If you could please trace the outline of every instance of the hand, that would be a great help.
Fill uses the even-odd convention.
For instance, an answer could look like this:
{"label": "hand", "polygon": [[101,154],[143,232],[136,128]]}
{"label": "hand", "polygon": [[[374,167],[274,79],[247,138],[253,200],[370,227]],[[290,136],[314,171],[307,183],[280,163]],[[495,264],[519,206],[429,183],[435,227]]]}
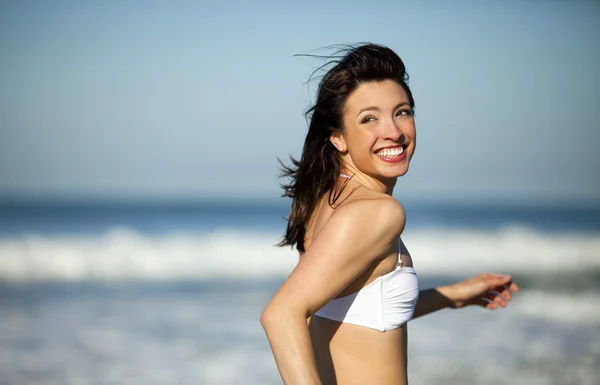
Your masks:
{"label": "hand", "polygon": [[512,280],[510,275],[502,275],[487,273],[481,273],[481,274],[451,286],[452,290],[450,295],[448,296],[451,302],[451,307],[455,308],[459,308],[470,305],[478,305],[490,310],[498,308],[498,306],[505,307],[512,298],[512,293],[518,292],[519,288]]}

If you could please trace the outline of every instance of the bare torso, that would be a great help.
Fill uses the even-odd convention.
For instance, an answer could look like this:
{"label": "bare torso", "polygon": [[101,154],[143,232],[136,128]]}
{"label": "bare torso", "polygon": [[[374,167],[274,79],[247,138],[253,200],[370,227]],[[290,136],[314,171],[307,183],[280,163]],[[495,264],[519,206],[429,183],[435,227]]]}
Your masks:
{"label": "bare torso", "polygon": [[[309,321],[309,328],[320,377],[324,385],[352,385],[356,384],[403,385],[407,384],[407,325],[390,331],[384,332],[361,326],[333,321],[313,315]],[[394,270],[398,261],[400,245],[395,242],[385,255],[367,269],[341,292],[338,297],[346,296],[358,291],[379,277]],[[327,204],[327,195],[317,207],[307,228],[305,246],[307,250],[310,246],[311,240],[318,235],[319,231],[333,214],[335,210]],[[347,202],[356,199],[370,199],[377,194],[360,187],[348,197]],[[412,261],[407,253],[401,253],[403,266],[412,266]]]}

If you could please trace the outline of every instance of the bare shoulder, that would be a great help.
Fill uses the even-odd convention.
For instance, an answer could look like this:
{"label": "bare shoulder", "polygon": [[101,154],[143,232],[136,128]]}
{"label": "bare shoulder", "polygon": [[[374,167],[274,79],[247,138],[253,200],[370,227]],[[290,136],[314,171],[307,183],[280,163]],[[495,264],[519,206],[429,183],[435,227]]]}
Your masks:
{"label": "bare shoulder", "polygon": [[338,207],[323,228],[322,235],[326,234],[330,242],[342,242],[356,246],[363,245],[370,248],[375,244],[386,245],[396,241],[404,229],[406,221],[405,212],[401,204],[392,197],[384,194],[366,194],[343,203]]}
{"label": "bare shoulder", "polygon": [[346,203],[338,209],[334,215],[347,217],[353,219],[362,221],[366,223],[392,229],[400,233],[404,228],[406,218],[403,206],[391,196],[383,194],[374,194],[360,197],[351,201]]}
{"label": "bare shoulder", "polygon": [[359,194],[339,205],[312,240],[311,244],[303,254],[295,268],[271,302],[273,308],[282,307],[299,309],[304,316],[308,317],[337,295],[377,260],[388,255],[393,248],[397,247],[397,240],[404,227],[405,220],[403,207],[391,197],[381,194]]}

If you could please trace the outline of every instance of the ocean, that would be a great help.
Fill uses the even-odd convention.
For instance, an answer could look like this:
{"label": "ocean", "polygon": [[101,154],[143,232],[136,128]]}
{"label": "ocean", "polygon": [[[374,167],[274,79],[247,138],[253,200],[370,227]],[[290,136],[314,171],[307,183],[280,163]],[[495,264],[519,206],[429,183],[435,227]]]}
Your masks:
{"label": "ocean", "polygon": [[[214,202],[190,203],[121,203],[115,202],[81,203],[0,204],[0,385],[34,384],[79,385],[130,384],[199,384],[210,385],[251,384],[268,385],[281,383],[266,337],[259,323],[259,314],[295,264],[298,255],[291,249],[276,247],[285,226],[288,202]],[[419,203],[405,205],[408,220],[403,239],[411,253],[423,288],[456,282],[482,271],[510,273],[522,288],[506,309],[488,311],[478,308],[446,310],[409,322],[409,376],[411,384],[562,385],[590,385],[600,383],[600,207],[451,205]]]}

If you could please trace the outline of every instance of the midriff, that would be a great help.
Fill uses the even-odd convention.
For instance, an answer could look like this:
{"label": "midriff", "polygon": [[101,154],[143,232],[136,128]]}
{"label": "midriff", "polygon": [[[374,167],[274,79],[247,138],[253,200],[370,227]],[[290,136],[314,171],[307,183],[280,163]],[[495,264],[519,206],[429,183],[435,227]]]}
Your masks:
{"label": "midriff", "polygon": [[328,320],[314,315],[310,320],[309,329],[320,377],[324,385],[363,385],[367,384],[388,385],[407,385],[407,324],[393,330],[384,332],[360,326]]}

